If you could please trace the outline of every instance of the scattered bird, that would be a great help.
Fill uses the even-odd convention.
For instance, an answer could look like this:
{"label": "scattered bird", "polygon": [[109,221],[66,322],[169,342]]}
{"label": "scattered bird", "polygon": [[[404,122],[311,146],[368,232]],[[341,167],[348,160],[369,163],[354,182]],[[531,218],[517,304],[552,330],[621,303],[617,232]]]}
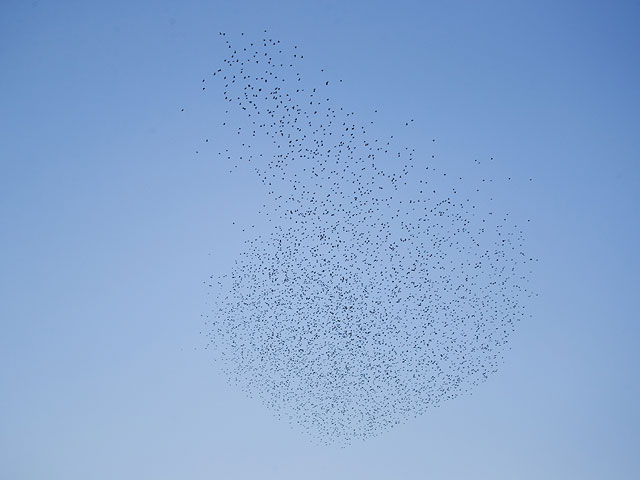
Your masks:
{"label": "scattered bird", "polygon": [[[516,325],[525,315],[525,300],[533,295],[527,287],[532,259],[526,252],[523,229],[488,202],[478,200],[487,182],[467,180],[407,146],[397,145],[393,137],[373,136],[366,131],[371,119],[359,121],[357,115],[331,102],[328,89],[306,84],[299,69],[303,57],[296,46],[290,52],[277,40],[266,38],[233,45],[222,32],[229,56],[213,74],[226,105],[234,113],[220,126],[245,140],[243,156],[234,159],[226,148],[217,155],[237,167],[240,160],[249,163],[266,191],[269,229],[247,240],[232,272],[212,276],[206,284],[212,289],[213,307],[205,319],[207,341],[231,382],[316,438],[327,443],[347,443],[377,435],[471,389],[497,371]],[[257,136],[267,139],[272,148],[258,153],[252,142]],[[473,169],[484,168],[474,159]]]}

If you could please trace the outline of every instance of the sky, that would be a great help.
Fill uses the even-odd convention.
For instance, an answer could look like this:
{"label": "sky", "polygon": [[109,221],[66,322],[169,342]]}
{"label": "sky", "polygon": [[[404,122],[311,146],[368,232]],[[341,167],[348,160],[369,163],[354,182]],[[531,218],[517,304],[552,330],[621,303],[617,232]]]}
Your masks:
{"label": "sky", "polygon": [[[640,414],[637,407],[640,355],[637,307],[640,232],[636,210],[640,202],[640,36],[636,33],[640,7],[636,2],[571,1],[219,2],[94,2],[6,0],[0,8],[0,132],[0,477],[15,479],[209,478],[408,479],[634,479],[640,469]],[[242,172],[230,176],[214,155],[194,154],[221,116],[202,95],[200,83],[225,57],[218,32],[259,34],[264,30],[304,51],[311,80],[319,69],[343,81],[333,98],[367,119],[375,108],[382,112],[377,127],[419,147],[436,138],[439,157],[453,161],[495,157],[499,174],[520,180],[505,195],[516,214],[532,220],[527,242],[538,261],[530,283],[538,295],[514,335],[500,371],[475,389],[377,437],[345,447],[319,445],[229,384],[202,342],[202,314],[209,309],[205,282],[212,273],[228,270],[239,250],[243,232],[230,223],[255,220],[263,195]],[[411,131],[401,133],[406,118],[416,119]],[[211,138],[216,149],[228,140],[219,135]]]}

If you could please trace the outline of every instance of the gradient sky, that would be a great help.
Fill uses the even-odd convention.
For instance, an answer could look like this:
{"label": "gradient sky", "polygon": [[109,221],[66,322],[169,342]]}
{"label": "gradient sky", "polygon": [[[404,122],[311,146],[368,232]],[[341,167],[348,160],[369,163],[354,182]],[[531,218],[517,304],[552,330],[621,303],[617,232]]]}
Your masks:
{"label": "gradient sky", "polygon": [[[640,5],[636,2],[572,1],[400,1],[156,2],[4,1],[0,9],[0,169],[0,479],[424,479],[635,479],[640,471],[639,340],[638,310],[640,170]],[[385,112],[380,128],[394,130],[407,118],[415,118],[414,144],[437,137],[441,156],[458,159],[495,156],[503,172],[534,183],[513,200],[513,207],[533,221],[528,243],[539,261],[531,284],[539,293],[528,320],[519,325],[501,371],[477,389],[379,437],[346,448],[320,447],[227,384],[202,344],[200,315],[207,310],[205,278],[229,266],[240,238],[229,220],[254,215],[261,191],[250,191],[243,176],[225,177],[225,167],[193,152],[217,115],[202,103],[199,83],[224,57],[218,31],[259,33],[266,28],[276,38],[299,45],[312,66],[344,80],[334,98],[365,117],[375,107]]]}

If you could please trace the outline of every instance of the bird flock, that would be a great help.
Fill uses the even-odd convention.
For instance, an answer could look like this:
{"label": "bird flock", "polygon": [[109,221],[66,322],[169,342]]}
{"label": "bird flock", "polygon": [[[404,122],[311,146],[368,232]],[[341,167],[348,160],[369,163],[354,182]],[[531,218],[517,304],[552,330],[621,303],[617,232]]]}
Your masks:
{"label": "bird flock", "polygon": [[[315,86],[304,79],[304,58],[297,46],[287,47],[264,31],[255,41],[242,35],[232,44],[227,34],[219,33],[228,55],[201,85],[203,95],[221,94],[227,116],[220,121],[226,139],[238,139],[242,154],[231,153],[220,140],[202,142],[218,149],[211,157],[227,163],[231,172],[241,162],[251,167],[264,188],[266,226],[247,238],[232,270],[210,278],[212,305],[206,315],[204,335],[228,379],[249,395],[261,399],[270,409],[322,442],[345,444],[379,434],[467,391],[496,372],[516,324],[525,316],[526,299],[532,295],[527,285],[533,259],[526,253],[523,229],[487,200],[494,179],[483,178],[481,161],[475,160],[469,178],[394,140],[371,132],[376,124],[340,107],[329,97],[334,80],[315,75]],[[200,144],[198,155],[211,152]],[[413,119],[403,125],[411,129]]]}

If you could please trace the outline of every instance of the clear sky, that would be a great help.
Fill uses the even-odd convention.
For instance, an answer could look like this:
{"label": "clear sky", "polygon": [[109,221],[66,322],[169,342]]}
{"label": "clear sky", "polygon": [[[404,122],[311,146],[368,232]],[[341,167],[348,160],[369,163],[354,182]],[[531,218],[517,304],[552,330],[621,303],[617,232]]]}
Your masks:
{"label": "clear sky", "polygon": [[[639,283],[640,99],[640,6],[635,2],[555,1],[491,1],[143,2],[5,1],[0,8],[0,327],[0,479],[250,479],[254,478],[295,479],[635,479],[640,468],[639,333],[637,306]],[[299,45],[310,64],[344,80],[335,98],[365,117],[376,107],[385,113],[379,128],[394,132],[409,117],[417,124],[404,140],[418,144],[434,136],[443,157],[459,159],[494,156],[505,174],[535,182],[513,198],[513,207],[533,220],[528,242],[539,260],[532,283],[539,296],[529,311],[533,316],[519,325],[500,371],[475,390],[380,436],[345,448],[319,446],[229,385],[202,344],[200,315],[207,310],[204,279],[231,264],[241,236],[229,221],[254,215],[262,193],[248,188],[243,175],[225,176],[226,167],[193,152],[218,116],[201,102],[200,81],[224,58],[218,32],[260,32],[266,28],[278,39]]]}

